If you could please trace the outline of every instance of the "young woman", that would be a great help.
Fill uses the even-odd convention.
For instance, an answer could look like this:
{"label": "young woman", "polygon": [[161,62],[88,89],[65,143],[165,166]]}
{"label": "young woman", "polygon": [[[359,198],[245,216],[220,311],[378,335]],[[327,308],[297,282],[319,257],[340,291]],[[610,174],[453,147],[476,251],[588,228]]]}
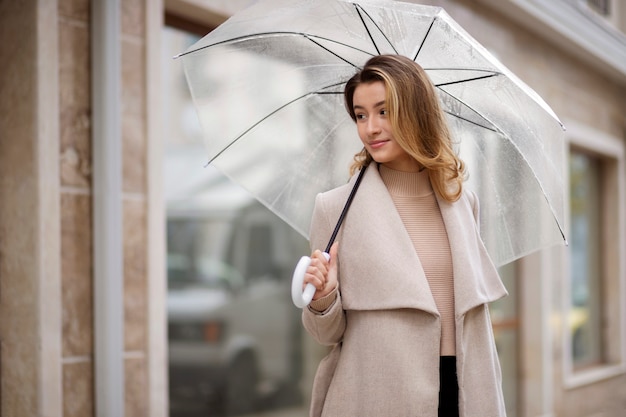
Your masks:
{"label": "young woman", "polygon": [[[310,416],[335,417],[393,416],[430,417],[441,416],[490,417],[505,416],[500,369],[487,304],[507,294],[478,234],[478,202],[475,195],[463,188],[464,164],[455,153],[435,89],[422,68],[408,58],[394,55],[373,57],[345,86],[346,109],[354,121],[364,148],[355,158],[352,173],[368,167],[327,261],[320,250],[315,250],[304,281],[317,287],[312,303],[303,312],[303,325],[317,341],[333,348],[320,364],[314,382]],[[319,195],[316,200],[310,235],[312,248],[324,248],[355,181],[354,175],[349,184]]]}

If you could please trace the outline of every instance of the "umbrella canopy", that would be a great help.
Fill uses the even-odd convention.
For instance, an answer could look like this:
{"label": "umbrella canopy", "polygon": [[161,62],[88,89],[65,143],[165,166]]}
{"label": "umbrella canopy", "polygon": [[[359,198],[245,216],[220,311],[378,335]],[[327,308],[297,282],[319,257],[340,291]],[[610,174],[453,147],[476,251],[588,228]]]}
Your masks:
{"label": "umbrella canopy", "polygon": [[371,56],[382,54],[400,54],[410,57],[423,67],[436,87],[460,156],[468,165],[469,179],[466,185],[478,195],[481,203],[481,234],[495,265],[501,265],[541,248],[563,241],[564,189],[564,147],[561,123],[546,103],[470,36],[440,8],[395,1],[369,0],[263,0],[235,15],[181,54],[187,79],[205,136],[210,162],[306,237],[316,194],[346,183],[352,158],[362,147],[354,125],[344,108],[342,93],[346,82]]}

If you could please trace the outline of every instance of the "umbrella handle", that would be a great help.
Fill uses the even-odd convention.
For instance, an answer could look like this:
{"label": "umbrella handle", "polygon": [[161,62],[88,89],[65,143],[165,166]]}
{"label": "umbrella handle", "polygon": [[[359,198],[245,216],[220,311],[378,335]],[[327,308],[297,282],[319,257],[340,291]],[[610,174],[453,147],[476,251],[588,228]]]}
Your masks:
{"label": "umbrella handle", "polygon": [[[315,285],[308,283],[303,292],[302,288],[306,271],[311,262],[311,258],[308,256],[302,256],[295,268],[293,275],[291,291],[292,299],[295,306],[299,308],[303,308],[309,305],[316,291]],[[324,252],[323,253],[327,260],[330,260],[330,255]]]}

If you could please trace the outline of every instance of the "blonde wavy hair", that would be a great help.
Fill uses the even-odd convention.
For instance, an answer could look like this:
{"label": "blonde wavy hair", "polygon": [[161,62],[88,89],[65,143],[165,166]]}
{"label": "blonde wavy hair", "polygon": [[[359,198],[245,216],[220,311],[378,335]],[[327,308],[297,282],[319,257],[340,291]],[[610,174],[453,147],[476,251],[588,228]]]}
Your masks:
{"label": "blonde wavy hair", "polygon": [[[451,136],[441,109],[435,88],[422,67],[410,59],[400,55],[380,55],[369,59],[363,68],[347,82],[344,92],[345,106],[352,119],[357,121],[353,106],[353,98],[356,88],[361,84],[382,81],[386,88],[386,101],[393,135],[396,142],[422,166],[428,170],[433,189],[448,202],[454,202],[461,197],[463,183],[466,178],[465,164],[454,151]],[[355,156],[354,161],[350,168],[351,175],[372,162],[372,158],[365,148]]]}

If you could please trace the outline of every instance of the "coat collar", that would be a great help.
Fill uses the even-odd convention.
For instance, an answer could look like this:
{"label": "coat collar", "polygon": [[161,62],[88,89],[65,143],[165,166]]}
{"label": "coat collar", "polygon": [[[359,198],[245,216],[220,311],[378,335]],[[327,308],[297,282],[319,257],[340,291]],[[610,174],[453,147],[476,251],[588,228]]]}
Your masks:
{"label": "coat collar", "polygon": [[[482,240],[477,222],[468,194],[464,193],[458,201],[450,203],[437,196],[438,203],[447,232],[453,260],[453,266],[456,316],[461,316],[475,307],[495,301],[507,295],[507,292],[500,278],[496,268],[490,258]],[[473,204],[479,204],[475,199]]]}
{"label": "coat collar", "polygon": [[[346,218],[339,239],[341,246],[339,258],[343,308],[362,310],[409,308],[419,309],[435,315],[439,314],[420,260],[389,193],[380,176],[376,164],[372,164],[366,172]],[[438,197],[438,201],[448,236],[452,255],[455,286],[455,308],[458,316],[477,306],[507,295],[495,268],[489,259],[477,229],[469,199],[464,195],[456,203],[448,203]]]}

